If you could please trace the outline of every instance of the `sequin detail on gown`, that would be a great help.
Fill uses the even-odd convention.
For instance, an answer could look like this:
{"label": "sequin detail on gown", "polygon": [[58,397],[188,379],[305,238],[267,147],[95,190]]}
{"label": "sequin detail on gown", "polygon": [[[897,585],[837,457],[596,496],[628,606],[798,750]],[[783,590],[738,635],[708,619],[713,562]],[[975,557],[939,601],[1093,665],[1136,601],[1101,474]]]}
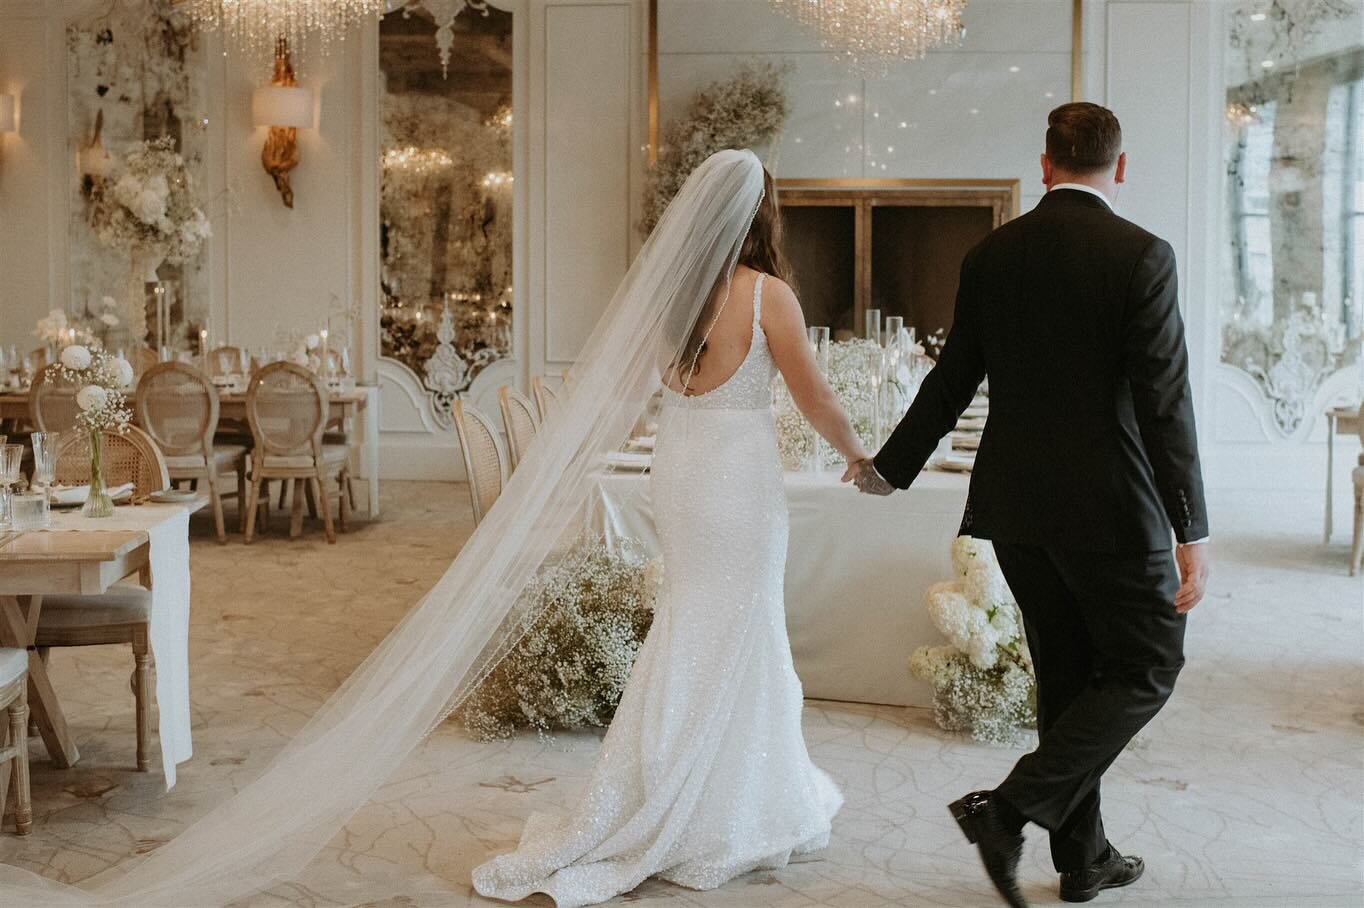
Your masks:
{"label": "sequin detail on gown", "polygon": [[842,796],[829,776],[811,763],[801,731],[802,688],[793,668],[784,615],[784,574],[788,534],[788,517],[771,403],[771,383],[776,370],[760,323],[762,275],[755,285],[752,341],[747,355],[731,378],[707,394],[687,397],[666,388],[650,486],[666,574],[652,623],[580,801],[565,815],[531,815],[517,849],[473,870],[478,893],[510,901],[545,892],[562,908],[596,904],[633,889],[652,875],[693,889],[712,889],[750,870],[783,868],[792,855],[824,848]]}

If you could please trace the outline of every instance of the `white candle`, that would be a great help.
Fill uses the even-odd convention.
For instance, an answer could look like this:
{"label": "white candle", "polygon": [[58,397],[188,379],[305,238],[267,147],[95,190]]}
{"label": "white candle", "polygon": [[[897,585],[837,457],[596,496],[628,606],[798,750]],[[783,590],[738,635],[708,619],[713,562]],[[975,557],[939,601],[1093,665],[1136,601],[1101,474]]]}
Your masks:
{"label": "white candle", "polygon": [[322,373],[324,377],[329,377],[331,373],[329,361],[328,344],[328,339],[329,333],[327,328],[322,328],[319,333],[321,344],[321,357]]}

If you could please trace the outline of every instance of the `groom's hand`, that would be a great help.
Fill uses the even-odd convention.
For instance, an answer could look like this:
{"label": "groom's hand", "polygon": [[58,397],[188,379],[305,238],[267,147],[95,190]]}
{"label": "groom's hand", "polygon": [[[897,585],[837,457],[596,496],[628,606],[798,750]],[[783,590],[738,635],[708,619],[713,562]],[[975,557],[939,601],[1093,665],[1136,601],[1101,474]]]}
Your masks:
{"label": "groom's hand", "polygon": [[1175,554],[1181,582],[1174,601],[1176,611],[1181,614],[1186,614],[1200,602],[1204,595],[1209,574],[1209,542],[1193,544],[1185,544],[1177,546]]}
{"label": "groom's hand", "polygon": [[889,495],[895,491],[895,487],[882,478],[875,468],[870,458],[850,463],[843,477],[844,482],[852,481],[860,492],[883,496]]}

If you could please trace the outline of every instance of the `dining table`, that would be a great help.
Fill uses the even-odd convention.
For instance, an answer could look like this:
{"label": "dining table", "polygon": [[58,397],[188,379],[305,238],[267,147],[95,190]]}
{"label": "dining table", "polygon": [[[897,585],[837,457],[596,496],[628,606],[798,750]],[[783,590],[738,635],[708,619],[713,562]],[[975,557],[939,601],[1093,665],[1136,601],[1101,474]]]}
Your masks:
{"label": "dining table", "polygon": [[[368,483],[367,513],[372,518],[378,518],[380,508],[379,485],[379,387],[370,385],[358,385],[348,389],[334,388],[329,395],[329,424],[342,429],[352,437],[358,437],[357,448],[359,456],[358,472]],[[9,419],[31,424],[29,393],[26,389],[11,389],[0,393],[0,422]],[[246,424],[246,391],[224,388],[219,390],[220,422],[236,423],[243,428]]]}
{"label": "dining table", "polygon": [[1339,406],[1328,409],[1325,413],[1327,429],[1325,500],[1325,512],[1324,543],[1329,545],[1333,530],[1333,503],[1334,491],[1333,487],[1335,448],[1335,435],[1341,435],[1356,434],[1359,430],[1360,419],[1364,418],[1364,410],[1359,406]]}
{"label": "dining table", "polygon": [[54,766],[67,769],[79,762],[80,754],[46,664],[34,647],[45,596],[99,596],[124,579],[134,577],[152,592],[150,642],[157,665],[156,684],[160,739],[167,786],[175,784],[175,766],[190,755],[188,648],[189,586],[188,515],[209,503],[205,495],[185,502],[118,506],[110,519],[84,518],[79,511],[53,512],[50,528],[22,531],[0,530],[0,647],[28,649],[28,697],[33,719]]}

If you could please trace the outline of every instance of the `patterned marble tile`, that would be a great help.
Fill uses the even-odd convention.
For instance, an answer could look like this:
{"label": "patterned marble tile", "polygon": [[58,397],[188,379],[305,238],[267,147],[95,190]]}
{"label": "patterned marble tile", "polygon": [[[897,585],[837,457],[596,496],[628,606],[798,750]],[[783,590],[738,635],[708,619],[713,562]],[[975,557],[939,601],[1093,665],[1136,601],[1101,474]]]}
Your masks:
{"label": "patterned marble tile", "polygon": [[[1120,847],[1146,856],[1150,870],[1142,884],[1103,899],[1121,905],[1358,906],[1364,898],[1364,595],[1360,581],[1344,577],[1344,546],[1320,546],[1315,499],[1259,494],[1215,498],[1216,563],[1210,598],[1194,615],[1188,641],[1189,662],[1171,704],[1110,771],[1104,791],[1110,835]],[[192,648],[196,753],[173,792],[163,792],[159,775],[133,773],[132,707],[127,685],[132,658],[114,647],[56,653],[54,675],[84,757],[76,769],[58,772],[34,748],[35,833],[26,841],[0,834],[0,858],[70,882],[85,879],[154,849],[254,775],[441,572],[470,531],[462,486],[389,482],[382,523],[364,524],[329,548],[315,527],[299,542],[284,539],[282,525],[251,547],[215,545],[202,521],[195,524]],[[773,908],[991,905],[993,896],[943,805],[966,790],[992,784],[1004,775],[1017,752],[976,745],[939,731],[923,712],[811,701],[805,729],[815,760],[834,775],[848,796],[828,850],[777,872],[754,873],[713,892],[699,893],[652,881],[617,902],[671,908]],[[487,904],[468,890],[469,870],[489,854],[512,846],[530,810],[569,803],[588,771],[599,737],[588,732],[475,746],[448,726],[427,740],[298,880],[240,902],[240,906],[351,906],[417,908]],[[1033,834],[1026,858],[1025,889],[1036,905],[1058,904],[1044,839]]]}

